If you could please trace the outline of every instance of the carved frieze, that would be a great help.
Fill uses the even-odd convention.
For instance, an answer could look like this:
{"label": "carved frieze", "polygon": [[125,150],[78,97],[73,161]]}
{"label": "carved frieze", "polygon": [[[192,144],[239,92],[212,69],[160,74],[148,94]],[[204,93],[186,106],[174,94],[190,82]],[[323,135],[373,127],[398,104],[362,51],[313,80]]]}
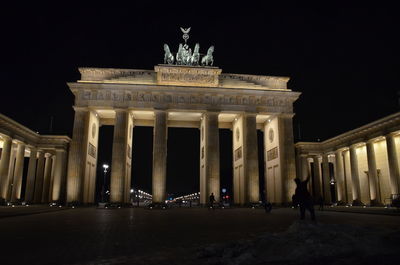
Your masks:
{"label": "carved frieze", "polygon": [[197,67],[177,66],[163,65],[159,65],[154,67],[157,74],[157,84],[162,85],[194,86],[213,87],[217,87],[219,83],[219,76],[222,70],[217,68],[205,67]]}
{"label": "carved frieze", "polygon": [[155,103],[181,105],[205,105],[233,107],[237,106],[252,107],[271,107],[278,112],[292,112],[292,104],[295,99],[290,97],[280,96],[273,96],[269,97],[265,96],[249,95],[225,95],[217,93],[198,93],[200,92],[189,93],[150,91],[137,91],[127,90],[123,91],[119,90],[108,90],[98,89],[88,90],[84,89],[82,93],[78,93],[79,97],[77,99],[76,105],[96,105],[100,104],[95,102],[101,102],[102,105],[126,104],[128,106],[137,103]]}

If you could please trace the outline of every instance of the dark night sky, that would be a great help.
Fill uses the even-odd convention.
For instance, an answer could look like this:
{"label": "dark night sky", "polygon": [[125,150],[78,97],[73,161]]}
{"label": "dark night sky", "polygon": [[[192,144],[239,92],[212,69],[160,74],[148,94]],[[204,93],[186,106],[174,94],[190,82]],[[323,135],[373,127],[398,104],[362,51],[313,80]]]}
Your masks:
{"label": "dark night sky", "polygon": [[[232,2],[222,7],[202,2],[195,6],[170,2],[166,6],[155,2],[151,5],[111,6],[86,7],[82,6],[18,6],[3,8],[1,12],[2,53],[0,74],[2,90],[0,112],[30,128],[44,134],[49,133],[50,116],[54,117],[53,134],[71,134],[73,122],[73,96],[65,82],[79,79],[77,68],[81,66],[150,69],[162,62],[163,54],[162,44],[167,42],[174,51],[181,40],[180,26],[191,28],[189,43],[200,42],[202,52],[211,45],[215,45],[214,60],[223,72],[290,76],[289,88],[303,93],[295,105],[295,135],[298,140],[300,123],[301,140],[323,140],[395,112],[399,110],[399,59],[399,21],[397,9],[391,6],[348,6],[339,8],[334,6],[276,6],[270,5],[248,7],[241,5],[235,6]],[[192,182],[169,180],[170,192],[195,191],[199,185],[193,182],[198,177],[198,162],[189,162],[198,157],[198,142],[195,130],[177,129],[175,133],[180,137],[175,147],[169,142],[169,174],[178,175],[177,180],[193,173]],[[150,178],[151,156],[151,129],[143,128],[134,132],[141,139],[133,144],[137,151],[150,149],[139,158],[134,154],[138,170],[135,174]],[[105,141],[99,149],[100,159],[109,160],[104,153],[109,149],[113,131],[104,127],[101,132]],[[188,164],[181,168],[175,159],[179,152],[186,152]],[[146,189],[150,188],[150,179],[142,182],[134,179],[134,183]],[[182,149],[181,142],[185,142],[184,146],[197,146],[191,149]],[[231,174],[227,168],[221,175]],[[225,132],[223,138],[229,138],[229,132]],[[223,140],[224,146],[229,146],[229,141]],[[170,136],[170,142],[177,137]]]}

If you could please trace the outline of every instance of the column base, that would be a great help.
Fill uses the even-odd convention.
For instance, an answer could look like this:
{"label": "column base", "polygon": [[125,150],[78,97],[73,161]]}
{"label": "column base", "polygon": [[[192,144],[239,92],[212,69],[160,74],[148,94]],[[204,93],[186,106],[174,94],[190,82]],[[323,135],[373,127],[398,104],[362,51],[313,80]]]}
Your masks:
{"label": "column base", "polygon": [[370,206],[384,206],[384,204],[380,202],[375,199],[376,200],[371,200],[370,202]]}
{"label": "column base", "polygon": [[164,210],[168,208],[168,205],[166,203],[154,202],[150,204],[147,207],[147,208],[152,210],[155,209],[159,209]]}
{"label": "column base", "polygon": [[353,206],[364,206],[364,205],[361,201],[357,199],[358,200],[353,200],[352,205]]}
{"label": "column base", "polygon": [[6,206],[7,205],[7,201],[3,198],[0,198],[0,206]]}
{"label": "column base", "polygon": [[344,201],[338,201],[337,204],[337,206],[345,206],[348,204]]}

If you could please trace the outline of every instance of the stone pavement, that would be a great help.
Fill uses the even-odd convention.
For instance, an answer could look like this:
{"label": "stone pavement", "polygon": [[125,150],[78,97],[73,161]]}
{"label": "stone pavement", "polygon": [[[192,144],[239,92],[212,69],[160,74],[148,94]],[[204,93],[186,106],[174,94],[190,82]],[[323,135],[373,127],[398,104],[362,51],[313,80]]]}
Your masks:
{"label": "stone pavement", "polygon": [[[199,247],[215,243],[228,242],[241,239],[252,238],[264,232],[278,232],[286,230],[298,217],[298,210],[292,209],[274,209],[269,215],[260,209],[249,209],[245,208],[210,210],[202,208],[188,208],[161,210],[150,210],[139,208],[105,209],[86,208],[73,209],[5,218],[0,218],[0,238],[1,264],[155,264],[190,264]],[[349,224],[368,227],[398,228],[399,217],[382,215],[366,215],[325,211],[321,212],[317,211],[317,218],[320,223]]]}
{"label": "stone pavement", "polygon": [[[374,207],[354,206],[335,206],[329,207],[331,206],[327,206],[323,208],[325,209],[323,210],[328,211],[344,212],[353,213],[374,214],[385,215],[400,216],[400,209],[393,207]],[[318,205],[314,208],[318,209]]]}
{"label": "stone pavement", "polygon": [[32,205],[24,206],[18,205],[20,206],[0,206],[0,218],[4,218],[11,217],[36,214],[58,211],[63,210],[69,209],[65,207],[51,207],[47,205]]}

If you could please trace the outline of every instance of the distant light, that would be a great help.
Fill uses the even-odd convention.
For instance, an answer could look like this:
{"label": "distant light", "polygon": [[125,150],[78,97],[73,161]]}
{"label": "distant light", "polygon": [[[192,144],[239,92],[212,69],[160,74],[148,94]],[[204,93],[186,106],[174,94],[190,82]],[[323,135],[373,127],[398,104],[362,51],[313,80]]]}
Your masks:
{"label": "distant light", "polygon": [[103,168],[106,169],[110,168],[109,167],[109,165],[107,164],[103,164]]}
{"label": "distant light", "polygon": [[15,205],[12,205],[12,207],[15,207]]}
{"label": "distant light", "polygon": [[223,188],[222,191],[224,194],[226,192],[226,188]]}
{"label": "distant light", "polygon": [[132,189],[130,189],[130,193],[133,193],[135,191]]}
{"label": "distant light", "polygon": [[72,208],[75,208],[73,205]]}
{"label": "distant light", "polygon": [[60,208],[62,208],[61,204],[59,207]]}

